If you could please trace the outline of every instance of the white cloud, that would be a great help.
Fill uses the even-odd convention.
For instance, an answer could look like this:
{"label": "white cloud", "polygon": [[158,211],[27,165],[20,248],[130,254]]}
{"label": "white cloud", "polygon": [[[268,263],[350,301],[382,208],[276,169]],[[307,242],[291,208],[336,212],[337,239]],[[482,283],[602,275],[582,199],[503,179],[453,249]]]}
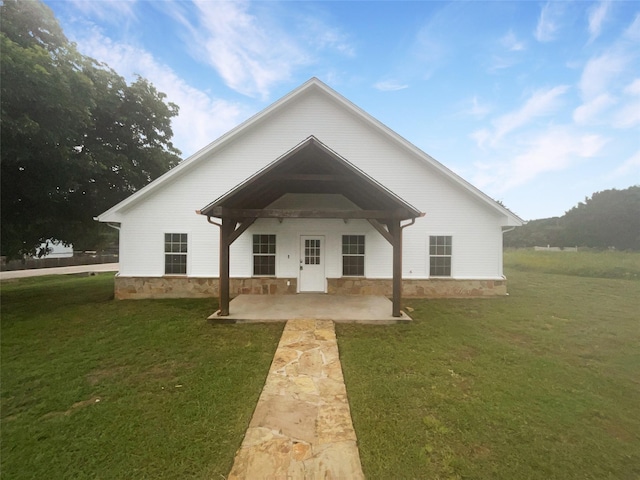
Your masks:
{"label": "white cloud", "polygon": [[624,103],[625,104],[614,114],[612,123],[615,128],[622,128],[620,129],[630,128],[640,124],[640,100],[635,99]]}
{"label": "white cloud", "polygon": [[611,0],[603,0],[598,4],[590,9],[589,13],[588,22],[588,28],[590,36],[590,42],[596,39],[600,35],[602,28],[603,23],[609,11],[611,4]]}
{"label": "white cloud", "polygon": [[626,38],[632,41],[640,41],[640,13],[637,13],[633,21],[627,29],[625,30],[624,35]]}
{"label": "white cloud", "polygon": [[545,90],[539,90],[529,97],[522,107],[512,112],[503,115],[492,122],[493,128],[493,133],[483,132],[475,132],[472,136],[482,147],[484,142],[489,141],[494,145],[502,139],[507,134],[526,125],[536,118],[548,115],[552,113],[560,106],[561,98],[567,91],[569,87],[565,85],[561,85]]}
{"label": "white cloud", "polygon": [[477,130],[471,133],[470,138],[476,141],[476,142],[480,148],[483,148],[488,141],[489,141],[491,137],[491,133],[488,129],[484,128],[484,129]]}
{"label": "white cloud", "polygon": [[639,178],[640,180],[640,150],[639,150],[620,165],[609,175],[609,179],[617,178],[622,177],[626,177],[635,178],[636,184]]}
{"label": "white cloud", "polygon": [[640,95],[640,78],[635,78],[630,84],[625,87],[624,91],[626,94],[633,95]]}
{"label": "white cloud", "polygon": [[121,23],[127,20],[132,20],[136,18],[135,9],[136,0],[105,1],[77,0],[67,0],[73,7],[75,11],[87,16],[97,17],[102,20],[106,20],[112,23]]}
{"label": "white cloud", "polygon": [[195,2],[199,12],[199,24],[192,27],[197,46],[204,50],[206,61],[215,68],[229,87],[247,96],[258,96],[264,99],[268,98],[271,88],[277,83],[288,80],[297,66],[308,64],[310,60],[306,55],[285,32],[281,31],[274,25],[268,25],[249,12],[249,4],[245,2],[210,2],[202,1]]}
{"label": "white cloud", "polygon": [[565,170],[587,159],[592,158],[599,154],[607,140],[599,135],[579,133],[568,127],[554,127],[533,136],[523,143],[518,152],[513,152],[511,160],[489,166],[477,166],[479,170],[474,182],[482,188],[486,188],[495,193],[501,193],[530,182],[547,173]]}
{"label": "white cloud", "polygon": [[383,81],[380,81],[374,84],[374,88],[375,88],[381,91],[396,91],[408,88],[409,85],[393,80],[387,80]]}
{"label": "white cloud", "polygon": [[560,27],[560,18],[564,9],[561,2],[548,1],[542,8],[534,34],[535,38],[540,42],[549,42],[555,40],[556,34]]}
{"label": "white cloud", "polygon": [[589,99],[593,98],[607,91],[612,80],[616,79],[625,69],[629,61],[628,57],[620,51],[614,49],[604,53],[601,55],[590,59],[585,66],[579,83],[579,87],[584,98]]}
{"label": "white cloud", "polygon": [[475,95],[471,100],[471,106],[467,109],[465,113],[471,116],[478,118],[482,118],[488,114],[491,110],[490,106],[486,104],[481,103]]}
{"label": "white cloud", "polygon": [[349,36],[336,27],[329,25],[316,16],[307,15],[299,19],[301,26],[298,30],[302,35],[302,38],[317,50],[333,50],[347,57],[353,57],[357,54],[355,48],[351,42]]}
{"label": "white cloud", "polygon": [[524,50],[524,43],[518,40],[516,36],[512,30],[509,30],[505,36],[501,38],[500,42],[507,50],[512,51],[520,51]]}
{"label": "white cloud", "polygon": [[182,151],[183,156],[187,156],[202,148],[222,134],[238,124],[241,119],[246,113],[241,106],[219,99],[213,98],[208,94],[189,85],[170,68],[160,63],[148,52],[128,44],[115,42],[94,30],[89,36],[78,41],[79,47],[83,53],[107,64],[130,82],[138,74],[149,80],[158,90],[167,94],[167,101],[173,102],[180,106],[179,115],[172,120],[173,144]]}
{"label": "white cloud", "polygon": [[615,98],[606,93],[603,93],[586,102],[582,105],[576,108],[573,113],[573,119],[578,124],[582,124],[597,123],[602,120],[601,117],[602,113],[617,102]]}
{"label": "white cloud", "polygon": [[623,89],[623,93],[628,97],[624,99],[622,107],[613,115],[613,126],[617,128],[631,128],[640,123],[640,78],[637,78],[632,81]]}
{"label": "white cloud", "polygon": [[[245,1],[227,2],[215,2],[204,0],[196,0],[197,15],[180,15],[176,18],[186,27],[190,37],[188,42],[198,58],[215,68],[228,87],[247,96],[268,99],[273,87],[292,78],[296,70],[315,63],[317,52],[329,49],[347,57],[355,55],[355,49],[349,44],[347,36],[338,29],[324,23],[317,18],[300,14],[293,16],[282,10],[278,10],[278,6],[269,2],[250,3]],[[181,8],[179,4],[172,7],[175,11]]]}

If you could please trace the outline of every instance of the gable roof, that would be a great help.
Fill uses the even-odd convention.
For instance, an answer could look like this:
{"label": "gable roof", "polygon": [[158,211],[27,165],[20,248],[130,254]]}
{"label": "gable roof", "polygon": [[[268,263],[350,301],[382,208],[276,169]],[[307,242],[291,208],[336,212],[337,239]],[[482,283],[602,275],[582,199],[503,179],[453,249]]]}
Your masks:
{"label": "gable roof", "polygon": [[457,185],[468,191],[477,200],[507,217],[509,225],[521,225],[524,221],[509,210],[498,203],[452,171],[354,104],[318,79],[314,77],[263,110],[223,135],[176,166],[146,186],[108,210],[94,218],[102,222],[113,222],[118,213],[133,206],[154,192],[197,165],[211,154],[220,149],[247,130],[264,119],[271,116],[285,108],[294,99],[310,91],[317,91],[338,103],[343,108],[347,109],[396,144],[407,150]]}
{"label": "gable roof", "polygon": [[402,219],[409,219],[424,216],[421,212],[331,149],[312,135],[295,147],[196,213],[204,215],[218,217],[217,212],[222,209],[263,209],[286,193],[313,193],[342,195],[362,210],[383,211]]}

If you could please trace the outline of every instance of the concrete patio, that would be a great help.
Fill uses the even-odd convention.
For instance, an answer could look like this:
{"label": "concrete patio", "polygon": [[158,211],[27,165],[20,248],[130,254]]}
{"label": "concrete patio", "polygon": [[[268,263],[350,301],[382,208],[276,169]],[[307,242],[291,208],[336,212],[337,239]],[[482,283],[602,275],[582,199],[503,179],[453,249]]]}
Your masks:
{"label": "concrete patio", "polygon": [[401,317],[392,317],[392,302],[384,296],[359,295],[345,296],[321,294],[299,294],[295,295],[239,295],[230,302],[230,316],[219,317],[217,312],[211,315],[208,320],[213,323],[244,323],[282,321],[304,318],[306,319],[329,320],[340,323],[392,324],[408,322],[412,319],[403,311]]}

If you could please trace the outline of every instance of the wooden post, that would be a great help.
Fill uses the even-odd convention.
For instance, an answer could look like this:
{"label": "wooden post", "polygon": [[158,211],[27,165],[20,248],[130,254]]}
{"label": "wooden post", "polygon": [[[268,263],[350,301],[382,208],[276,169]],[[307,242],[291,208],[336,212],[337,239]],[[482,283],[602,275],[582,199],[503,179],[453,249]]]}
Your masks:
{"label": "wooden post", "polygon": [[392,310],[392,316],[397,317],[401,317],[402,279],[402,230],[399,220],[393,220],[388,223],[389,230],[393,238],[393,287]]}
{"label": "wooden post", "polygon": [[230,290],[230,281],[229,277],[230,271],[230,266],[229,253],[231,241],[230,240],[235,229],[236,221],[229,218],[223,218],[220,230],[220,262],[219,295],[219,316],[229,316]]}

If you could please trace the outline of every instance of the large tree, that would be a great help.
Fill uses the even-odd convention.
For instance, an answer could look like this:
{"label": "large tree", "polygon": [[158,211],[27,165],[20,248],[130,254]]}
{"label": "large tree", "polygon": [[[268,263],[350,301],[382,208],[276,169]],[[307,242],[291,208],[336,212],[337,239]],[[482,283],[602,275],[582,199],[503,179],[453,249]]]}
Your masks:
{"label": "large tree", "polygon": [[632,186],[623,190],[611,189],[595,193],[565,213],[562,217],[534,220],[504,235],[504,244],[508,247],[551,246],[579,246],[597,248],[614,248],[622,250],[640,250],[640,186]]}
{"label": "large tree", "polygon": [[611,189],[595,193],[564,214],[564,222],[568,244],[582,245],[600,248],[612,247],[622,250],[640,250],[640,186],[632,186],[625,190]]}
{"label": "large tree", "polygon": [[180,153],[172,144],[171,118],[178,114],[178,106],[165,102],[166,96],[141,77],[130,84],[109,67],[79,53],[73,43],[69,42],[50,9],[37,0],[5,0],[0,6],[1,30],[1,145],[1,253],[10,257],[36,253],[41,244],[52,238],[83,248],[95,247],[102,228],[92,218],[142,187],[178,163]]}

